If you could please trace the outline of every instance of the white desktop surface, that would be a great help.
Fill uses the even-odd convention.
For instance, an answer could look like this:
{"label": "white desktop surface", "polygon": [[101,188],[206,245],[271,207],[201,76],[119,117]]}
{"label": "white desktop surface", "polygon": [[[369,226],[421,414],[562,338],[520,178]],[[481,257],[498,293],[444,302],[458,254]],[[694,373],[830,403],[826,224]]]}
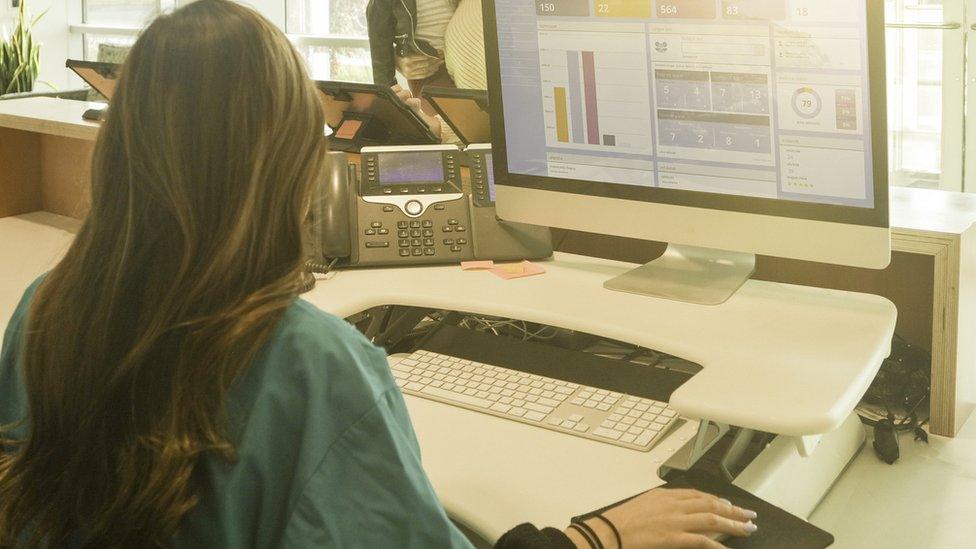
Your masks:
{"label": "white desktop surface", "polygon": [[545,275],[506,281],[486,272],[463,272],[458,266],[338,271],[303,297],[321,308],[343,318],[379,305],[406,305],[479,313],[540,323],[594,334],[662,351],[703,365],[703,370],[674,393],[669,404],[684,417],[704,419],[785,435],[817,435],[833,431],[848,417],[869,386],[889,352],[896,319],[895,306],[883,297],[750,280],[729,302],[719,306],[702,306],[605,290],[602,283],[635,265],[557,252],[553,260],[538,262],[548,270]]}
{"label": "white desktop surface", "polygon": [[[672,406],[688,416],[689,410],[738,425],[749,425],[771,431],[791,427],[801,429],[796,435],[831,431],[835,416],[843,421],[876,372],[894,327],[895,309],[883,298],[750,281],[731,303],[718,307],[698,307],[604,291],[601,283],[629,265],[560,254],[555,261],[543,262],[549,272],[543,276],[505,282],[486,272],[464,273],[457,266],[338,272],[305,297],[326,310],[343,317],[382,304],[422,305],[506,316],[567,327],[652,347],[700,362],[706,368],[672,397]],[[563,525],[571,517],[661,484],[656,470],[696,432],[697,421],[687,421],[647,454],[408,396],[407,403],[421,446],[425,468],[438,494],[453,517],[492,541],[519,522],[530,521],[540,525]],[[54,265],[68,247],[79,222],[42,212],[0,219],[0,330],[27,284]]]}
{"label": "white desktop surface", "polygon": [[82,114],[89,108],[104,108],[104,103],[92,103],[80,101],[47,97],[33,97],[0,101],[0,127],[4,127],[43,134],[94,141],[100,128],[99,123],[82,119]]}

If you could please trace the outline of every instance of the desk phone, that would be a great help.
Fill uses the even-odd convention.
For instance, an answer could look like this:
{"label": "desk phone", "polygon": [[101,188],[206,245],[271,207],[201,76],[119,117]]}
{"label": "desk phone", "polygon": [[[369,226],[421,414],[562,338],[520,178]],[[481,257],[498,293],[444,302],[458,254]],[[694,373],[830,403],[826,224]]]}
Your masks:
{"label": "desk phone", "polygon": [[497,219],[488,187],[489,178],[484,171],[490,164],[490,148],[472,151],[471,185],[477,192],[473,195],[465,190],[467,170],[462,168],[465,153],[453,145],[363,147],[360,166],[349,165],[346,153],[330,152],[330,169],[312,211],[312,225],[320,244],[313,254],[315,260],[338,261],[337,266],[387,266],[455,263],[477,259],[510,260],[547,258],[553,253],[549,228],[507,223]]}

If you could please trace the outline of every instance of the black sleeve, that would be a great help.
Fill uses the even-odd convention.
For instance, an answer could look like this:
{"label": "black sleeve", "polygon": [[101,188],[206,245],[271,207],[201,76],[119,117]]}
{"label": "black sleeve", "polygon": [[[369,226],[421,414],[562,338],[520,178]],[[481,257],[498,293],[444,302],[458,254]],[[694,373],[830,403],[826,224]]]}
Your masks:
{"label": "black sleeve", "polygon": [[514,528],[502,536],[495,545],[493,549],[576,549],[575,544],[560,530],[553,528],[545,528],[541,531],[533,525],[526,523]]}
{"label": "black sleeve", "polygon": [[366,8],[367,23],[370,46],[374,83],[378,85],[391,86],[396,83],[394,56],[394,45],[396,30],[396,18],[391,0],[370,0]]}

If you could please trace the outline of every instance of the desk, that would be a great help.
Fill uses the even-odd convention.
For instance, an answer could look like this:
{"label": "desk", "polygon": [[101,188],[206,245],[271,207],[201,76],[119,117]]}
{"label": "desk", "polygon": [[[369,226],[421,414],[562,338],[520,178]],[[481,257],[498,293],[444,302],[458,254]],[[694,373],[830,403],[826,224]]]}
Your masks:
{"label": "desk", "polygon": [[[604,290],[601,281],[633,266],[622,263],[558,253],[543,276],[504,282],[485,272],[462,272],[457,266],[348,271],[335,273],[304,297],[319,307],[344,317],[378,305],[395,304],[454,309],[507,316],[580,330],[677,353],[702,363],[704,370],[674,394],[670,404],[686,418],[701,417],[784,434],[820,434],[851,423],[850,411],[870,382],[887,351],[887,341],[894,329],[895,312],[890,302],[878,297],[752,281],[728,303],[719,307],[690,305]],[[659,468],[694,438],[699,421],[688,420],[646,454],[409,396],[406,401],[422,448],[424,463],[436,491],[453,517],[488,539],[494,539],[520,521],[560,525],[573,516],[661,484]],[[17,259],[0,263],[0,323],[6,322],[27,283],[56,263],[72,240],[79,222],[45,212],[0,218],[0,257]],[[804,515],[820,497],[854,453],[850,446],[836,458],[824,445],[810,459],[810,467],[824,477]],[[863,437],[859,423],[853,418],[854,433]],[[825,473],[820,456],[834,467]]]}
{"label": "desk", "polygon": [[[962,307],[961,303],[976,303],[976,196],[914,189],[893,188],[891,198],[894,254],[892,266],[882,272],[760,257],[758,279],[871,293],[888,297],[900,311],[897,330],[912,342],[932,351],[932,433],[953,437],[976,405],[976,306]],[[81,119],[87,103],[45,98],[0,101],[0,217],[41,209],[82,218],[87,200],[88,155],[98,127]],[[661,253],[662,245],[582,234],[560,234],[555,240],[562,251],[645,264]]]}

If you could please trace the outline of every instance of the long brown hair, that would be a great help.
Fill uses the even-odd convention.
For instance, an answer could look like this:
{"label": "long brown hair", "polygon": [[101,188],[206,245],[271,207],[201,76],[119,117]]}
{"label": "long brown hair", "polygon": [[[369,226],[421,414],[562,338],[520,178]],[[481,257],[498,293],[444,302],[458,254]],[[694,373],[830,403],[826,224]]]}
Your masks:
{"label": "long brown hair", "polygon": [[166,545],[201,494],[198,461],[204,452],[233,460],[234,445],[223,432],[223,405],[230,385],[253,360],[300,289],[303,220],[311,190],[325,163],[324,121],[318,97],[300,56],[276,27],[251,10],[225,0],[201,0],[158,19],[141,35],[129,56],[93,154],[91,211],[66,257],[45,278],[31,303],[23,366],[29,406],[24,440],[0,442],[0,511],[0,546],[13,546],[26,539],[30,546],[61,545],[71,540],[89,548]]}

